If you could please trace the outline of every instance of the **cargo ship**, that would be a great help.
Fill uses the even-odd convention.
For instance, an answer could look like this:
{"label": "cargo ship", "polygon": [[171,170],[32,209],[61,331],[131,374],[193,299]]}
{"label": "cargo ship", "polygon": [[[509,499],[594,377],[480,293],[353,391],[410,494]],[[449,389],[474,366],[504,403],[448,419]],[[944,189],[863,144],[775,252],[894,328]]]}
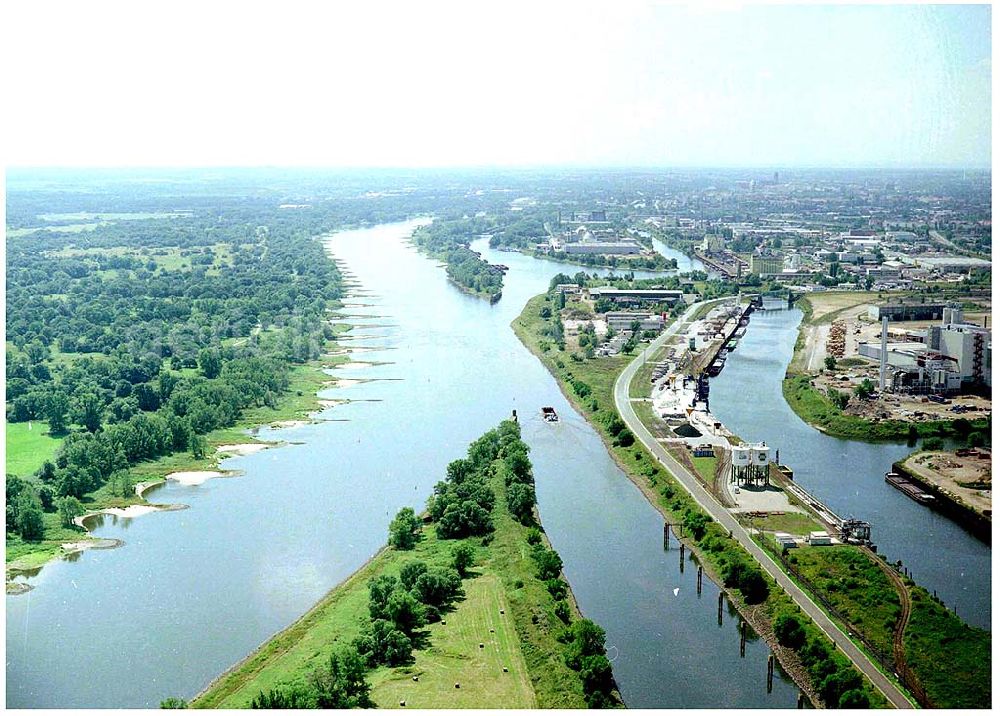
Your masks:
{"label": "cargo ship", "polygon": [[885,481],[889,484],[902,492],[912,499],[922,504],[931,504],[935,502],[935,497],[925,491],[917,484],[912,481],[906,476],[890,471],[885,474]]}

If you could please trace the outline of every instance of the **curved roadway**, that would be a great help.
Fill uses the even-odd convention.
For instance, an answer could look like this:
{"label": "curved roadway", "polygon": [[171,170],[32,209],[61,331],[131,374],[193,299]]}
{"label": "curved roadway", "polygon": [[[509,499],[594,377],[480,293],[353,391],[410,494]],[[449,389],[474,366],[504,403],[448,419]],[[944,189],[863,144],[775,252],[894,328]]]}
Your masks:
{"label": "curved roadway", "polygon": [[696,310],[706,303],[695,303],[631,362],[615,381],[614,400],[619,413],[631,431],[680,483],[702,508],[723,527],[732,531],[732,535],[797,604],[886,697],[895,708],[913,708],[911,702],[836,625],[787,575],[750,536],[729,511],[720,505],[696,477],[672,457],[641,422],[634,410],[629,395],[629,385],[640,366],[660,347],[677,333],[682,325],[688,323]]}

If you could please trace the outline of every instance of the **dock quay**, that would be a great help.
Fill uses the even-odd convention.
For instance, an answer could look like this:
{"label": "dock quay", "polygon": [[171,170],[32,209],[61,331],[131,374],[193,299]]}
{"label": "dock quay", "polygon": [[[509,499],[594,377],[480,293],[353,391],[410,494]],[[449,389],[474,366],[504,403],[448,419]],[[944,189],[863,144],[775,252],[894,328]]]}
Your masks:
{"label": "dock quay", "polygon": [[737,278],[742,270],[738,258],[735,265],[723,262],[718,258],[707,255],[699,251],[695,251],[695,257],[711,269],[721,274],[727,278]]}
{"label": "dock quay", "polygon": [[905,466],[903,461],[893,462],[891,472],[886,474],[886,481],[909,495],[902,487],[889,481],[889,475],[896,475],[913,489],[930,496],[932,500],[925,502],[918,499],[929,508],[951,518],[976,537],[987,544],[992,544],[992,515],[982,513],[957,499],[947,491],[923,479]]}

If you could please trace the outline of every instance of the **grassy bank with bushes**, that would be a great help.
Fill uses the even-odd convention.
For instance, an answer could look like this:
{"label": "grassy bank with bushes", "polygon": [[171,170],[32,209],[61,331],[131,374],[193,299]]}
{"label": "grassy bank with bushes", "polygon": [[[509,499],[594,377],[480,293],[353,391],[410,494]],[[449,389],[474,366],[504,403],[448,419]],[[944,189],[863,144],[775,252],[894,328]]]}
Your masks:
{"label": "grassy bank with bushes", "polygon": [[576,362],[553,339],[553,298],[547,293],[532,298],[511,325],[522,342],[540,359],[557,380],[567,398],[590,421],[621,468],[671,524],[681,526],[682,538],[688,543],[712,579],[721,585],[743,616],[771,646],[784,667],[816,705],[886,707],[886,699],[870,683],[756,563],[754,559],[697,505],[688,493],[634,437],[616,411],[613,394],[615,380],[632,358],[629,354]]}
{"label": "grassy bank with bushes", "polygon": [[913,422],[894,420],[872,421],[846,414],[825,395],[811,385],[811,377],[806,374],[787,374],[782,385],[783,394],[790,407],[801,419],[825,433],[835,437],[873,442],[882,441],[914,441],[921,438],[938,436],[964,440],[971,432],[989,430],[988,419],[969,420],[965,419]]}
{"label": "grassy bank with bushes", "polygon": [[[906,663],[919,681],[933,705],[938,708],[988,708],[991,702],[991,633],[968,625],[909,577],[900,576],[911,606],[909,620],[902,637]],[[902,611],[899,593],[883,570],[858,548],[849,546],[797,548],[789,553],[788,559],[806,582],[804,588],[818,593],[846,617],[852,630],[860,633],[886,655],[893,654],[895,628]]]}
{"label": "grassy bank with bushes", "polygon": [[[548,544],[536,520],[533,480],[528,452],[516,423],[505,421],[472,444],[466,457],[452,462],[429,502],[425,520],[404,507],[389,526],[389,545],[296,622],[213,683],[191,703],[193,707],[326,706],[354,698],[357,705],[422,708],[572,708],[620,704],[604,649],[603,629],[581,617],[561,572],[562,562]],[[331,688],[330,663],[355,665],[354,689],[342,699],[344,687]]]}

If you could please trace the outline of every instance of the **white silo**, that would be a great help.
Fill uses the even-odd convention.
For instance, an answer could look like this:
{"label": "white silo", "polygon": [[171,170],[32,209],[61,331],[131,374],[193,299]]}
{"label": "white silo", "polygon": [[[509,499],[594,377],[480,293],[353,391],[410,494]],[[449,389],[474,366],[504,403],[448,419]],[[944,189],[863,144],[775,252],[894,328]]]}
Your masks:
{"label": "white silo", "polygon": [[745,467],[750,464],[751,454],[751,449],[749,445],[742,445],[734,446],[732,449],[732,465],[735,467]]}

